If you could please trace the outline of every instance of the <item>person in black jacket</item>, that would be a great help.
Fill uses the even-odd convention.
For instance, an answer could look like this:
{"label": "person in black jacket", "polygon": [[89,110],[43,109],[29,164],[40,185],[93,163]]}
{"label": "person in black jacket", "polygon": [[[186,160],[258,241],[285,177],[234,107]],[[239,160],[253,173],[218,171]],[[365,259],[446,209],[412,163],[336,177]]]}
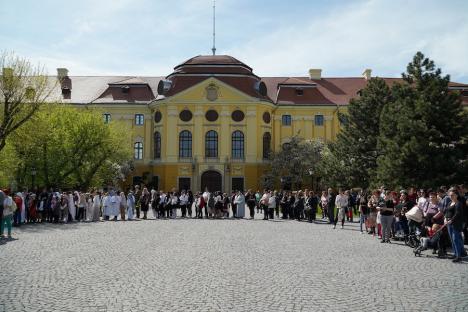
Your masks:
{"label": "person in black jacket", "polygon": [[245,195],[245,200],[248,207],[249,208],[250,216],[251,219],[254,219],[256,202],[255,194],[249,189]]}
{"label": "person in black jacket", "polygon": [[315,222],[316,218],[317,209],[318,203],[318,199],[314,192],[313,191],[309,191],[307,195],[306,193],[306,201],[305,205],[308,212],[307,215],[309,223],[310,222]]}
{"label": "person in black jacket", "polygon": [[299,221],[301,221],[304,209],[304,199],[302,191],[298,191],[295,202],[294,203],[294,208],[296,219]]}
{"label": "person in black jacket", "polygon": [[332,188],[329,188],[328,191],[328,211],[329,223],[332,224],[334,223],[334,218],[335,214],[334,209],[335,211],[335,202],[336,196],[334,193]]}
{"label": "person in black jacket", "polygon": [[453,262],[461,262],[464,247],[462,238],[461,233],[463,229],[463,217],[462,202],[460,201],[461,197],[456,189],[451,189],[449,193],[450,198],[451,202],[447,209],[445,213],[445,224],[447,224],[448,231],[451,239],[453,252],[454,250]]}
{"label": "person in black jacket", "polygon": [[281,199],[280,204],[282,215],[282,219],[286,219],[288,218],[289,210],[289,192],[284,192],[284,193]]}

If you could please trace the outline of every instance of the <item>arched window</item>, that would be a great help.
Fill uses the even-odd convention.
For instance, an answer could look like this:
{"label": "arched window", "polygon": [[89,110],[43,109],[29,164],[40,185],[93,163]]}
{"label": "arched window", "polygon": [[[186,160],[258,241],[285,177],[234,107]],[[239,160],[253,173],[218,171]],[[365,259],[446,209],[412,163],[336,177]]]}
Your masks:
{"label": "arched window", "polygon": [[206,133],[205,140],[205,157],[210,157],[214,158],[218,157],[218,135],[216,131],[212,130],[211,130]]}
{"label": "arched window", "polygon": [[154,135],[154,159],[160,159],[161,157],[161,136],[160,132],[155,132]]}
{"label": "arched window", "polygon": [[232,133],[232,158],[235,159],[243,159],[244,157],[244,135],[241,131],[237,130]]}
{"label": "arched window", "polygon": [[271,147],[271,135],[269,132],[265,132],[263,136],[263,159],[269,159],[270,155]]}
{"label": "arched window", "polygon": [[134,145],[134,157],[136,160],[140,160],[143,159],[143,143],[141,142],[136,142]]}
{"label": "arched window", "polygon": [[187,130],[184,130],[180,132],[179,137],[179,157],[182,158],[192,157],[192,136],[191,132]]}

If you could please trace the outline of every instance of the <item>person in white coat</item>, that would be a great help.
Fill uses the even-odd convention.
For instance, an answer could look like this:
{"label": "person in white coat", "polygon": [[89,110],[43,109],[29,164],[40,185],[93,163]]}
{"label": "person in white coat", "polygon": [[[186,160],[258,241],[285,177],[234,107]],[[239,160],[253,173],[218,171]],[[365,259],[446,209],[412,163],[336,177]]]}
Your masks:
{"label": "person in white coat", "polygon": [[131,191],[130,190],[127,196],[127,220],[133,220],[134,218],[135,200],[134,193]]}
{"label": "person in white coat", "polygon": [[111,191],[110,196],[110,214],[108,215],[115,217],[112,219],[116,222],[120,211],[120,196],[119,196],[114,192],[116,191]]}
{"label": "person in white coat", "polygon": [[110,212],[110,196],[107,194],[109,193],[104,193],[104,195],[102,199],[102,209],[103,219],[105,220],[109,220]]}
{"label": "person in white coat", "polygon": [[102,205],[100,194],[99,194],[95,191],[93,191],[93,202],[92,219],[91,219],[93,222],[100,221],[101,209],[101,203]]}
{"label": "person in white coat", "polygon": [[86,203],[85,207],[86,211],[85,216],[86,216],[85,221],[92,221],[93,217],[93,213],[94,209],[93,204],[93,195],[88,193],[85,195],[86,199]]}
{"label": "person in white coat", "polygon": [[237,218],[244,218],[245,214],[245,198],[241,191],[238,191],[238,192],[235,197],[235,203],[237,206]]}
{"label": "person in white coat", "polygon": [[70,217],[72,222],[75,221],[76,215],[76,208],[73,194],[70,191],[68,194],[68,201],[69,215],[69,219]]}

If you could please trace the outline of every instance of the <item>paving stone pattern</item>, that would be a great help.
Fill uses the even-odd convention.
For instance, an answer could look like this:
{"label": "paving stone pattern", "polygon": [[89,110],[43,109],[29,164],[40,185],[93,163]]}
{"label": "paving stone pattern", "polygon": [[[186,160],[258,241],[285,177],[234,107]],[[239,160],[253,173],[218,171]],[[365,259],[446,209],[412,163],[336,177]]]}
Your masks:
{"label": "paving stone pattern", "polygon": [[76,223],[64,225],[42,224],[24,226],[14,230],[15,240],[0,245],[0,311],[61,311],[105,312],[113,311],[395,311],[468,311],[468,261],[458,264],[435,258],[428,252],[421,258],[414,257],[411,249],[400,244],[380,244],[376,238],[359,234],[357,224],[345,225],[345,229],[333,229],[327,224],[311,224],[304,222],[276,220],[204,220],[179,219],[123,222]]}

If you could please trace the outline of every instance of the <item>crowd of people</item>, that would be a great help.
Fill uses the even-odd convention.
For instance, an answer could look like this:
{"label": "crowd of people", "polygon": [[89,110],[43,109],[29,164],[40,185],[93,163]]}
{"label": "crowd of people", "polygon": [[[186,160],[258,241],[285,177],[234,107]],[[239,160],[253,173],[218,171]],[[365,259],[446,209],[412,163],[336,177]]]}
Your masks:
{"label": "crowd of people", "polygon": [[[246,217],[246,207],[249,219],[254,219],[256,213],[262,213],[264,220],[279,218],[321,223],[329,222],[335,230],[338,223],[344,228],[346,222],[354,222],[354,217],[359,218],[360,234],[367,233],[379,238],[382,243],[389,243],[393,240],[408,239],[417,236],[421,244],[415,244],[419,251],[430,246],[439,257],[447,257],[447,248],[451,246],[453,253],[453,261],[458,262],[466,255],[463,245],[468,243],[468,193],[463,185],[447,188],[442,186],[437,190],[420,190],[416,192],[414,188],[397,192],[382,188],[370,192],[366,190],[340,190],[336,192],[331,188],[316,195],[312,190],[286,191],[235,191],[230,194],[219,192],[212,193],[208,191],[195,193],[183,190],[179,193],[176,189],[166,192],[137,186],[127,192],[114,190],[104,191],[93,190],[89,192],[72,191],[62,192],[44,189],[40,192],[24,192],[12,193],[7,189],[0,191],[1,236],[7,229],[7,238],[11,238],[12,226],[20,226],[26,223],[36,223],[49,222],[54,223],[87,222],[147,219],[150,209],[154,219],[196,218],[231,218],[238,219]],[[321,220],[316,220],[317,214],[321,215]]]}

